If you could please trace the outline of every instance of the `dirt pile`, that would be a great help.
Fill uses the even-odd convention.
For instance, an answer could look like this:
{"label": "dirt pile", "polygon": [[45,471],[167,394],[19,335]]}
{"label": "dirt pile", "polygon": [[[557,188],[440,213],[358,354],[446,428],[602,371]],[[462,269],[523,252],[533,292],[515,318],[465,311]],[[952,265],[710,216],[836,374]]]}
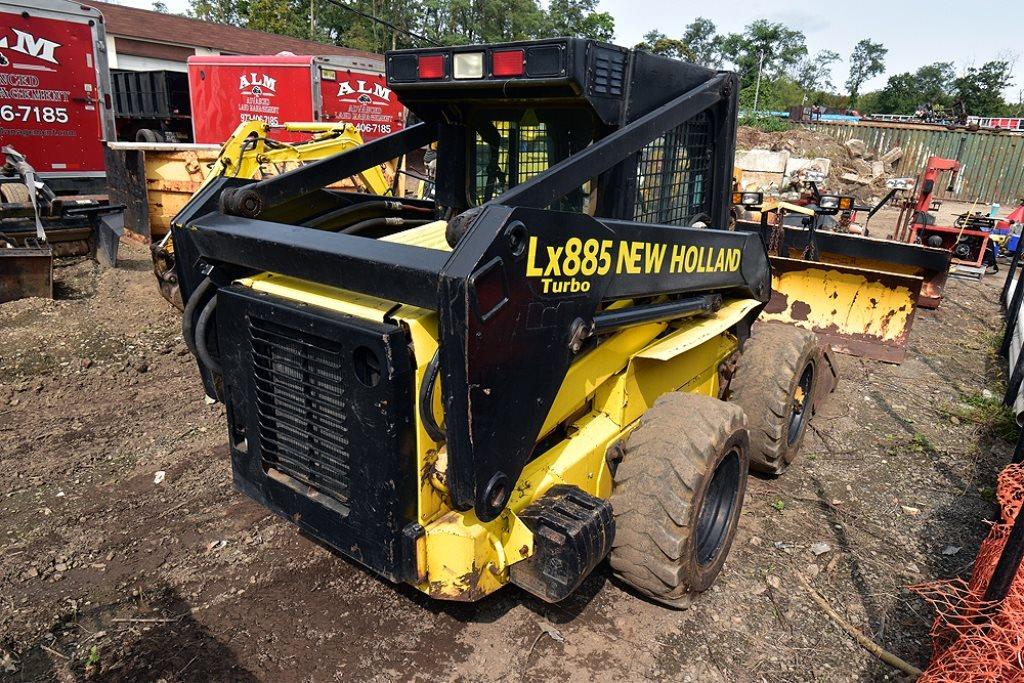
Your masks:
{"label": "dirt pile", "polygon": [[831,165],[824,189],[836,193],[854,196],[865,201],[881,197],[887,190],[885,182],[894,176],[894,167],[902,155],[902,150],[896,148],[885,150],[874,150],[867,147],[863,141],[855,138],[843,142],[829,135],[804,128],[798,128],[777,132],[764,132],[751,127],[740,126],[737,132],[737,150],[766,149],[772,151],[788,151],[792,157],[807,158],[827,158],[831,160]]}

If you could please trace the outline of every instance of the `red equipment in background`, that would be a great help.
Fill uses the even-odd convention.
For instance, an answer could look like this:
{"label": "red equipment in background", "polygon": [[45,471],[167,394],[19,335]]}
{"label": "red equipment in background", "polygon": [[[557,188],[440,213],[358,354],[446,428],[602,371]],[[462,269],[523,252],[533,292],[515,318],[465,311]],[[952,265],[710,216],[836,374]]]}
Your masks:
{"label": "red equipment in background", "polygon": [[[273,56],[195,56],[188,59],[189,85],[195,142],[222,144],[242,122],[259,119],[272,124],[291,122],[345,122],[354,124],[366,141],[401,130],[404,124],[403,108],[386,84],[382,61],[367,58],[282,55]],[[279,133],[274,138],[284,141],[297,141],[304,138],[299,134]]]}
{"label": "red equipment in background", "polygon": [[17,149],[42,177],[75,179],[100,178],[104,173],[104,139],[112,139],[113,121],[105,50],[99,48],[105,41],[104,24],[97,10],[77,4],[52,0],[2,0],[0,4],[0,147],[9,145]]}
{"label": "red equipment in background", "polygon": [[950,172],[948,188],[951,192],[962,164],[956,160],[933,156],[928,159],[926,168],[918,184],[918,191],[911,216],[907,241],[947,250],[953,253],[953,263],[975,268],[981,267],[990,251],[990,232],[978,228],[988,226],[984,219],[965,215],[956,220],[961,225],[953,226],[936,225],[934,216],[929,212],[938,209],[934,200],[935,186],[942,173]]}

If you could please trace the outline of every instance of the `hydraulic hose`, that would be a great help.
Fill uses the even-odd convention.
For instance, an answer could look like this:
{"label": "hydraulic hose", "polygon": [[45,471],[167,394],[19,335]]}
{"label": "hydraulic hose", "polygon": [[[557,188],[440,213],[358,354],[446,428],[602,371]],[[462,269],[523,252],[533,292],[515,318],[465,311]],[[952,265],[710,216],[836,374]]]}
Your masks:
{"label": "hydraulic hose", "polygon": [[382,215],[389,212],[409,211],[421,213],[432,212],[433,208],[412,206],[396,200],[380,200],[360,203],[340,208],[316,217],[306,223],[306,227],[319,228],[344,220],[348,222],[364,220]]}
{"label": "hydraulic hose", "polygon": [[340,231],[341,234],[358,234],[373,228],[380,227],[414,227],[433,222],[429,219],[408,219],[397,217],[378,217],[362,221],[354,224]]}
{"label": "hydraulic hose", "polygon": [[222,375],[222,369],[219,362],[213,358],[209,351],[207,344],[207,328],[216,308],[217,302],[217,297],[215,294],[205,306],[199,316],[196,326],[195,334],[196,354],[202,364],[215,375]]}
{"label": "hydraulic hose", "polygon": [[315,228],[321,228],[332,223],[343,220],[363,220],[389,212],[401,211],[403,204],[394,200],[378,200],[358,203],[332,210],[308,221],[305,226]]}
{"label": "hydraulic hose", "polygon": [[193,321],[199,304],[206,296],[213,284],[211,280],[207,277],[199,284],[190,297],[183,310],[182,319],[182,332],[184,340],[191,353],[196,356],[196,346],[193,334]]}
{"label": "hydraulic hose", "polygon": [[419,406],[420,419],[430,438],[437,443],[443,443],[446,439],[446,434],[437,421],[433,409],[434,388],[439,371],[439,348],[428,363],[420,389]]}

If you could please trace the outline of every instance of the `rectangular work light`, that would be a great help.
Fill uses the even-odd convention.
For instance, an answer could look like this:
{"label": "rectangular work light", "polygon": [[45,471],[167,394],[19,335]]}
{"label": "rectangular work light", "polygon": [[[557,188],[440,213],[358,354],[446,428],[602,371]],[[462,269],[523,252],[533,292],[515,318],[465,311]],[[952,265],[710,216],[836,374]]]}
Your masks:
{"label": "rectangular work light", "polygon": [[839,207],[839,203],[840,197],[836,195],[823,195],[819,197],[818,205],[821,210],[837,210]]}
{"label": "rectangular work light", "polygon": [[732,202],[734,205],[749,206],[757,206],[763,203],[763,192],[732,192]]}
{"label": "rectangular work light", "polygon": [[830,195],[821,195],[818,201],[818,205],[821,210],[828,211],[845,211],[852,210],[854,202],[852,197],[848,196]]}
{"label": "rectangular work light", "polygon": [[478,79],[483,78],[484,72],[484,53],[479,52],[454,53],[453,64],[453,77],[456,79]]}

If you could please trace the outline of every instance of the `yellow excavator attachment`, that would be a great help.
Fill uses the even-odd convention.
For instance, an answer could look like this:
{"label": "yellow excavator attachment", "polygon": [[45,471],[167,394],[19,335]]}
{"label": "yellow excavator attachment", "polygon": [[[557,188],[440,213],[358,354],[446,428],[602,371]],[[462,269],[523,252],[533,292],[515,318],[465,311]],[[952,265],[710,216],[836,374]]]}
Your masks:
{"label": "yellow excavator attachment", "polygon": [[[361,135],[354,125],[342,122],[332,123],[286,123],[282,125],[271,125],[261,120],[242,122],[223,146],[216,160],[211,164],[200,189],[217,177],[235,177],[261,179],[293,169],[304,164],[331,156],[364,144]],[[177,281],[173,243],[168,232],[164,239],[151,247],[155,274],[162,296],[179,310],[183,309]],[[362,190],[378,196],[392,195],[391,180],[393,173],[392,164],[382,164],[365,170],[333,187]],[[288,143],[275,141],[272,136],[277,132],[305,133],[310,137],[302,142]]]}
{"label": "yellow excavator attachment", "polygon": [[907,343],[923,281],[921,277],[830,263],[821,263],[771,256],[773,296],[760,318],[792,324],[813,331],[835,350],[894,363],[900,363],[905,356]]}

